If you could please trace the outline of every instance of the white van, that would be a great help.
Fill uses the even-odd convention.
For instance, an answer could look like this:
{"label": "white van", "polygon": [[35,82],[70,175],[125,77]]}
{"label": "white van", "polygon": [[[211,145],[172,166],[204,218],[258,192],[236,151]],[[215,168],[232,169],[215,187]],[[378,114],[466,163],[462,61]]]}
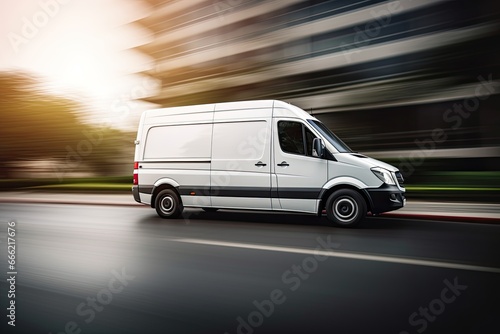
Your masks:
{"label": "white van", "polygon": [[166,108],[146,111],[142,114],[137,135],[135,154],[133,195],[136,201],[154,207],[161,218],[174,218],[179,216],[185,207],[195,207],[210,211],[221,209],[242,209],[298,212],[319,215],[325,210],[330,221],[339,226],[351,227],[359,223],[368,212],[375,214],[398,209],[405,205],[403,179],[398,169],[385,163],[354,152],[323,124],[315,118],[296,106],[278,100],[259,100]]}

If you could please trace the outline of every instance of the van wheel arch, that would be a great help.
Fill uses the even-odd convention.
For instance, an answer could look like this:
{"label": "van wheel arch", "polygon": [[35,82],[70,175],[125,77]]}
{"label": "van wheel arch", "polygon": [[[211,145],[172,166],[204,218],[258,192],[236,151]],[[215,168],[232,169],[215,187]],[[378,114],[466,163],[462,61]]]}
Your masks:
{"label": "van wheel arch", "polygon": [[334,226],[351,228],[357,226],[366,216],[368,209],[367,200],[363,197],[362,193],[357,190],[350,188],[342,187],[331,193],[326,202],[326,213],[328,219]]}
{"label": "van wheel arch", "polygon": [[151,199],[151,207],[154,208],[155,208],[155,204],[157,195],[163,190],[167,189],[171,189],[176,192],[177,195],[182,206],[182,200],[178,191],[178,189],[173,186],[169,184],[161,184],[153,189],[153,191]]}
{"label": "van wheel arch", "polygon": [[372,205],[371,200],[366,191],[367,190],[357,188],[353,186],[349,185],[336,185],[323,193],[320,204],[318,208],[318,216],[322,216],[322,211],[326,209],[326,205],[327,201],[331,194],[340,189],[349,189],[353,190],[357,192],[362,196],[365,201],[367,209],[367,211],[371,211],[372,207]]}
{"label": "van wheel arch", "polygon": [[177,218],[181,215],[183,211],[183,207],[180,196],[176,190],[167,188],[160,191],[159,192],[155,199],[155,208],[158,215],[162,218]]}

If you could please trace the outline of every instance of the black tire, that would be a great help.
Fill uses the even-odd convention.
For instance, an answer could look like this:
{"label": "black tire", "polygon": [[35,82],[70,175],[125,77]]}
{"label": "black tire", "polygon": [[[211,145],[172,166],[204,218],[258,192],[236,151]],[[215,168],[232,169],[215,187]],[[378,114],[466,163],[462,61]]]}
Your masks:
{"label": "black tire", "polygon": [[201,208],[206,212],[210,212],[208,213],[212,212],[216,212],[218,209],[219,208],[212,208],[204,207],[206,208]]}
{"label": "black tire", "polygon": [[365,201],[361,194],[351,189],[339,189],[330,195],[326,203],[326,210],[328,219],[337,226],[342,227],[354,227],[362,221],[366,215],[367,211],[367,206]]}
{"label": "black tire", "polygon": [[165,189],[160,191],[156,197],[155,202],[155,208],[158,215],[162,218],[175,218],[179,217],[183,210],[183,206],[180,199],[178,195],[174,190],[170,189]]}

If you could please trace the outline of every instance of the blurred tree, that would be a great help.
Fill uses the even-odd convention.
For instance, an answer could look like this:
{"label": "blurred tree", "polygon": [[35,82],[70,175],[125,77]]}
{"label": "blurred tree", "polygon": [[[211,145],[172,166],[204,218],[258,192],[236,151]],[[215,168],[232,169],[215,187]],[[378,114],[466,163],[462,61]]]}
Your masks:
{"label": "blurred tree", "polygon": [[96,175],[103,176],[116,176],[130,173],[130,167],[134,157],[134,147],[135,133],[127,132],[108,127],[102,128],[91,128],[87,133],[94,135],[89,135],[93,141],[89,140],[94,146],[91,154],[83,158],[83,163],[91,169]]}
{"label": "blurred tree", "polygon": [[82,106],[78,103],[69,99],[51,94],[43,90],[41,81],[25,73],[17,72],[0,72],[0,113],[1,117],[0,128],[1,137],[0,148],[0,178],[9,178],[12,174],[12,169],[16,162],[40,159],[49,159],[66,155],[66,146],[73,144],[84,137],[82,130],[84,126],[78,118],[78,112],[82,111]]}

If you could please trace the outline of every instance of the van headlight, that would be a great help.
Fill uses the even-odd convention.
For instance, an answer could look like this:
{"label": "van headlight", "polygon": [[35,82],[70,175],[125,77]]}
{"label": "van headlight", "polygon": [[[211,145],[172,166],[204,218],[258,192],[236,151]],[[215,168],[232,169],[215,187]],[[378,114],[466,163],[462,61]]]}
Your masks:
{"label": "van headlight", "polygon": [[395,182],[390,171],[380,167],[373,167],[375,168],[371,168],[372,172],[383,182],[389,185],[395,185]]}

